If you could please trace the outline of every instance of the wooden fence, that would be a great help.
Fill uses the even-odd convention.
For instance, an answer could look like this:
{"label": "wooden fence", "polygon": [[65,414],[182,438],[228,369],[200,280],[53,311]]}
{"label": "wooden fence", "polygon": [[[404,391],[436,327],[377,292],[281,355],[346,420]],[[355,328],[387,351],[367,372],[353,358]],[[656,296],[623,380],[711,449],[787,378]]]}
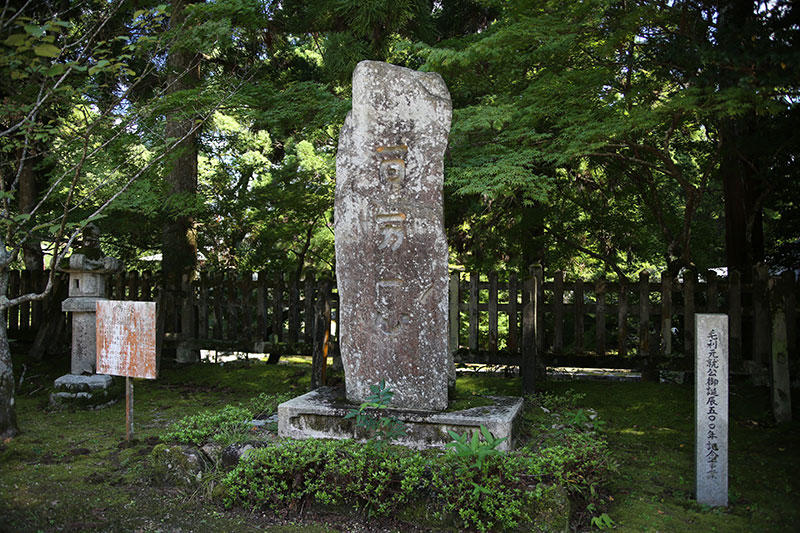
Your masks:
{"label": "wooden fence", "polygon": [[[718,277],[713,270],[700,276],[690,271],[681,280],[671,279],[665,272],[653,280],[649,272],[642,272],[636,281],[565,280],[564,273],[558,271],[546,278],[540,268],[532,268],[524,280],[512,272],[502,278],[498,272],[483,274],[455,272],[451,274],[451,346],[459,345],[462,360],[489,362],[518,362],[526,335],[525,310],[530,300],[536,302],[529,318],[536,351],[547,365],[570,364],[616,368],[668,367],[689,369],[694,363],[694,313],[725,313],[729,314],[731,362],[734,369],[743,370],[747,360],[766,366],[770,355],[771,306],[781,305],[785,310],[789,336],[789,354],[797,360],[797,304],[798,283],[791,271],[770,279],[764,266],[754,272],[752,283],[743,283],[741,274],[733,271],[728,277]],[[459,318],[453,319],[457,306]]]}
{"label": "wooden fence", "polygon": [[[662,274],[658,279],[645,272],[631,282],[565,279],[563,271],[547,276],[536,266],[525,274],[491,272],[487,274],[452,272],[450,282],[450,345],[458,361],[518,364],[534,357],[540,365],[575,365],[614,368],[691,368],[694,344],[694,314],[698,312],[721,312],[729,314],[732,369],[743,370],[748,360],[766,366],[770,352],[770,306],[782,305],[786,314],[790,358],[797,359],[797,282],[792,273],[770,279],[764,266],[756,270],[750,283],[743,283],[739,272],[720,278],[711,271],[699,276],[690,272],[679,281]],[[274,354],[313,354],[315,339],[328,338],[330,347],[336,351],[338,298],[333,282],[307,271],[300,280],[260,273],[204,273],[176,293],[160,292],[157,273],[145,272],[119,273],[110,280],[107,297],[114,299],[153,300],[160,298],[160,319],[165,341],[195,348]],[[59,283],[56,295],[42,302],[34,302],[11,309],[8,314],[9,337],[31,339],[50,310],[65,298],[66,283]],[[44,286],[47,274],[25,271],[11,273],[9,297]]]}

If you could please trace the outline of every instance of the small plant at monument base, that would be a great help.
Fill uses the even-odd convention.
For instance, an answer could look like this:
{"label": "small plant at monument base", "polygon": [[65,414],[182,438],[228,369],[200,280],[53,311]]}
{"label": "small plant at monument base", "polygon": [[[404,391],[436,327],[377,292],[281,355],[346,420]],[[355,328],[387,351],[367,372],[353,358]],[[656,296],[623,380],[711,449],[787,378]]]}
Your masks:
{"label": "small plant at monument base", "polygon": [[615,524],[614,520],[606,513],[602,513],[601,515],[597,516],[591,518],[591,522],[592,526],[596,527],[601,530],[613,528]]}
{"label": "small plant at monument base", "polygon": [[[467,433],[460,435],[449,429],[448,433],[454,441],[444,445],[453,451],[455,456],[466,459],[469,463],[468,468],[474,468],[482,472],[487,457],[500,455],[501,451],[497,449],[497,446],[506,440],[506,437],[498,439],[493,436],[485,426],[481,425],[480,432],[473,432],[471,440]],[[491,491],[475,482],[471,482],[473,489],[473,495],[477,496],[480,493],[487,494],[491,494]],[[480,439],[481,433],[484,440]]]}
{"label": "small plant at monument base", "polygon": [[[458,457],[473,459],[475,468],[482,469],[486,457],[502,454],[497,448],[507,437],[496,439],[485,426],[481,425],[480,432],[473,432],[471,440],[467,432],[460,435],[451,430],[447,430],[453,441],[444,446],[452,449]],[[479,439],[482,434],[483,440]]]}
{"label": "small plant at monument base", "polygon": [[394,416],[380,416],[374,410],[386,409],[395,393],[386,386],[385,380],[381,380],[379,384],[370,386],[371,393],[357,409],[351,409],[344,418],[355,418],[356,426],[364,429],[371,434],[370,440],[377,439],[378,442],[384,442],[401,437],[406,433],[406,426]]}

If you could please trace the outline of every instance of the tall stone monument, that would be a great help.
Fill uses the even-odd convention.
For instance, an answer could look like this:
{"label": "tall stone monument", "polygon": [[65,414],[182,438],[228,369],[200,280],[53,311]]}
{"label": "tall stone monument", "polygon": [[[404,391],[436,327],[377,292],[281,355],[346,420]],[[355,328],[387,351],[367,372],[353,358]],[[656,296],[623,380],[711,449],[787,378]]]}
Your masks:
{"label": "tall stone monument", "polygon": [[448,376],[452,363],[448,349],[448,250],[444,231],[442,202],[443,162],[450,127],[452,110],[449,92],[440,74],[425,73],[375,61],[361,61],[353,73],[353,107],[346,119],[340,137],[336,169],[335,230],[337,282],[340,301],[340,347],[345,374],[347,399],[359,403],[370,393],[369,386],[383,380],[394,393],[393,405],[405,408],[439,410],[446,408],[448,400]]}
{"label": "tall stone monument", "polygon": [[442,199],[443,161],[451,120],[451,102],[445,83],[438,74],[419,72],[384,63],[363,60],[353,73],[353,107],[342,128],[337,156],[337,177],[335,207],[335,239],[339,304],[338,328],[346,391],[323,386],[278,406],[279,435],[294,438],[370,438],[369,434],[344,415],[370,396],[370,387],[382,381],[395,393],[388,409],[381,409],[380,414],[394,417],[402,423],[406,433],[392,442],[416,448],[441,447],[451,440],[448,431],[476,433],[484,426],[498,438],[507,438],[498,448],[513,448],[513,427],[522,407],[522,398],[496,397],[493,404],[448,413],[448,384],[454,380],[454,365],[448,346],[448,250],[444,232]]}

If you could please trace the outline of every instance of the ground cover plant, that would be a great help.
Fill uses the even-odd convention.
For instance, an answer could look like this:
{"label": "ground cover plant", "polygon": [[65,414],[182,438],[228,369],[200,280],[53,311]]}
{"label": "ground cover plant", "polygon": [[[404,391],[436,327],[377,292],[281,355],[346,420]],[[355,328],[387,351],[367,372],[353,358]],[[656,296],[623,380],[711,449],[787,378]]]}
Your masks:
{"label": "ground cover plant", "polygon": [[[49,411],[46,406],[52,380],[67,370],[28,365],[18,399],[23,434],[0,445],[0,529],[4,531],[176,531],[275,531],[430,530],[426,525],[405,523],[364,513],[281,507],[277,511],[224,506],[224,499],[214,499],[200,488],[152,485],[146,472],[151,450],[161,442],[156,438],[184,417],[233,405],[254,410],[253,399],[261,395],[298,394],[308,389],[310,365],[299,362],[275,365],[241,363],[220,365],[203,364],[177,370],[165,369],[157,381],[136,381],[135,421],[137,441],[130,445],[124,443],[124,408],[120,404],[98,411]],[[574,426],[607,422],[598,426],[619,468],[583,507],[573,504],[573,527],[596,531],[604,512],[619,531],[789,531],[800,521],[800,511],[794,503],[800,467],[795,451],[800,443],[800,424],[775,425],[769,421],[767,389],[734,384],[731,397],[730,507],[724,510],[703,508],[693,501],[692,390],[689,386],[606,382],[558,382],[545,384],[537,401],[526,412],[525,435],[528,452],[550,447],[560,438],[580,439],[583,431]],[[459,393],[464,397],[483,394],[514,394],[520,382],[499,375],[459,375]],[[565,482],[580,484],[588,477],[579,472]],[[465,480],[464,492],[469,497],[475,487]],[[591,496],[591,485],[581,489]],[[549,418],[546,409],[560,416]]]}

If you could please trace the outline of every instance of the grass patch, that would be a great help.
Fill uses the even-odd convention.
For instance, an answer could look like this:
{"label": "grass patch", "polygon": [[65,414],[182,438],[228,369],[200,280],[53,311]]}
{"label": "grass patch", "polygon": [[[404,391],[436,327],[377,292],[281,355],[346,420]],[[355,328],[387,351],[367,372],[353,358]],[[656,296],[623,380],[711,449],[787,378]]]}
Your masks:
{"label": "grass patch", "polygon": [[[345,531],[354,529],[354,515],[311,514],[300,517],[286,510],[245,512],[211,503],[182,488],[149,486],[143,473],[150,452],[168,426],[186,416],[220,409],[228,403],[256,411],[253,401],[261,394],[295,396],[308,390],[310,365],[303,363],[271,365],[252,360],[248,363],[202,364],[180,369],[165,369],[157,381],[135,380],[135,413],[136,445],[124,446],[124,406],[120,404],[98,411],[51,411],[46,408],[52,380],[68,371],[66,364],[27,367],[25,380],[18,390],[17,405],[22,435],[0,446],[0,530],[17,531],[157,531]],[[795,503],[800,475],[800,423],[776,425],[770,421],[767,389],[735,386],[731,389],[730,458],[730,506],[726,509],[705,509],[694,502],[692,388],[688,386],[609,382],[554,382],[542,387],[543,392],[562,397],[563,416],[555,422],[541,408],[557,407],[542,397],[525,412],[530,452],[552,445],[560,432],[569,432],[576,411],[594,409],[605,424],[601,429],[620,470],[598,491],[594,509],[576,508],[583,524],[605,512],[611,517],[619,531],[701,532],[712,531],[792,531],[800,521],[800,509]],[[499,376],[471,375],[459,377],[456,392],[465,398],[519,394],[519,379]],[[385,529],[410,529],[391,522]]]}

